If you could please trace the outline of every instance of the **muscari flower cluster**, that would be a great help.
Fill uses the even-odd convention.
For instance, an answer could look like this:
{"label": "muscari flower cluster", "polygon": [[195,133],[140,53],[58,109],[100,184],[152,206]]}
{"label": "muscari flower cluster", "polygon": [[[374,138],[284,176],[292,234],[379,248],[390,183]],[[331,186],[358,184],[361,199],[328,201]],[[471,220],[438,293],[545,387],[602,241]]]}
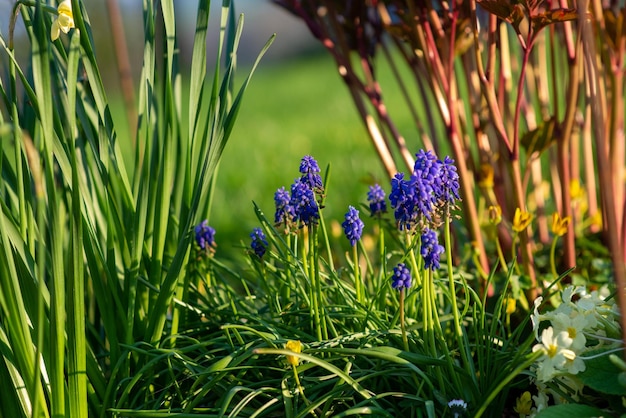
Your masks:
{"label": "muscari flower cluster", "polygon": [[301,176],[293,182],[289,193],[284,187],[279,188],[275,193],[274,199],[276,208],[275,215],[275,224],[284,226],[288,230],[290,226],[299,224],[308,226],[316,224],[319,219],[319,205],[316,199],[317,195],[323,194],[323,185],[318,164],[314,158],[310,156],[306,156],[301,160],[300,169]]}
{"label": "muscari flower cluster", "polygon": [[423,258],[425,264],[425,268],[435,270],[439,268],[440,264],[440,256],[445,251],[444,247],[439,244],[436,232],[427,228],[426,228],[421,237],[421,244],[420,253]]}
{"label": "muscari flower cluster", "polygon": [[383,214],[387,212],[386,200],[385,199],[386,196],[384,191],[379,184],[375,184],[369,187],[369,191],[367,195],[367,199],[369,204],[370,212],[370,217],[379,217]]}
{"label": "muscari flower cluster", "polygon": [[258,228],[254,228],[250,235],[251,241],[251,247],[255,254],[260,258],[262,258],[266,252],[269,244],[264,233],[262,229],[257,227]]}
{"label": "muscari flower cluster", "polygon": [[398,290],[407,289],[411,287],[411,273],[409,268],[404,263],[400,263],[395,267],[393,269],[392,284],[392,288]]}
{"label": "muscari flower cluster", "polygon": [[204,220],[199,224],[195,227],[195,238],[196,242],[201,249],[204,250],[210,249],[210,248],[215,246],[215,229],[208,225],[208,221]]}
{"label": "muscari flower cluster", "polygon": [[350,242],[351,246],[355,246],[357,242],[361,237],[364,225],[364,224],[359,217],[359,211],[355,208],[353,206],[349,206],[349,210],[345,215],[345,219],[342,225],[346,237]]}
{"label": "muscari flower cluster", "polygon": [[543,301],[540,296],[534,303],[534,311],[531,317],[534,333],[538,343],[533,348],[533,352],[541,351],[543,354],[532,368],[536,376],[536,384],[540,393],[532,398],[535,402],[534,413],[546,406],[549,394],[557,401],[561,395],[547,389],[546,383],[553,381],[565,385],[579,393],[582,389],[581,382],[573,377],[586,369],[584,358],[586,353],[592,350],[604,349],[609,350],[618,348],[621,343],[621,336],[618,309],[613,299],[607,300],[608,290],[604,289],[589,292],[582,286],[568,286],[562,292],[560,305],[552,311],[540,314],[539,307]]}
{"label": "muscari flower cluster", "polygon": [[431,151],[421,151],[417,153],[413,172],[409,179],[405,179],[403,173],[398,173],[391,181],[392,190],[389,197],[399,230],[421,230],[421,246],[420,251],[425,263],[425,267],[433,270],[439,268],[440,255],[444,252],[444,247],[439,245],[436,232],[425,226],[428,222],[434,223],[435,217],[441,215],[440,210],[455,204],[459,197],[459,179],[454,162],[450,157],[446,156],[443,161],[438,159]]}
{"label": "muscari flower cluster", "polygon": [[446,157],[442,162],[430,151],[421,151],[417,153],[413,172],[409,179],[405,179],[403,173],[396,174],[391,183],[392,189],[389,197],[396,221],[400,230],[412,230],[425,220],[431,221],[439,209],[459,199],[459,179],[453,159]]}

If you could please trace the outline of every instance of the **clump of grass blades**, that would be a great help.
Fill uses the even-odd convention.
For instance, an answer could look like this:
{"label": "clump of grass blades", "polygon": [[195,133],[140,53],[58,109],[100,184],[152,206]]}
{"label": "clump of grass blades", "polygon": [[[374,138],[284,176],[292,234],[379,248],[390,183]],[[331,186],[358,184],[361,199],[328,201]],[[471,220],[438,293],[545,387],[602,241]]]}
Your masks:
{"label": "clump of grass blades", "polygon": [[[40,1],[18,0],[13,6],[8,40],[0,36],[0,46],[8,61],[0,93],[0,166],[0,338],[3,347],[0,365],[0,388],[3,394],[1,415],[15,417],[38,416],[109,416],[108,408],[119,401],[111,397],[121,383],[131,381],[149,369],[151,358],[136,351],[165,340],[172,346],[179,329],[187,328],[175,303],[185,304],[185,268],[191,249],[191,228],[207,215],[213,173],[234,124],[251,73],[237,89],[234,82],[237,50],[244,20],[236,18],[228,0],[221,2],[220,33],[212,75],[207,76],[207,37],[210,1],[198,1],[191,70],[184,75],[179,66],[174,1],[143,2],[145,38],[136,125],[129,131],[119,128],[112,117],[96,54],[86,7],[80,0],[62,1],[57,8]],[[15,27],[22,18],[28,40],[14,39]],[[20,63],[14,52],[30,47],[29,60]],[[180,80],[186,75],[190,88],[183,93]],[[122,155],[134,153],[134,162],[129,164]],[[161,25],[164,37],[156,36]]]}

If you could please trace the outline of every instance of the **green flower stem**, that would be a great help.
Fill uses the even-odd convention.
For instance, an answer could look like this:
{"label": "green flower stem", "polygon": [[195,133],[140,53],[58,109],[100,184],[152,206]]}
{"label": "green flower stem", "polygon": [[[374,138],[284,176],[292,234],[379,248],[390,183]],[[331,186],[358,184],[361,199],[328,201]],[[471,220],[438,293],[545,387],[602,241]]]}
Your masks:
{"label": "green flower stem", "polygon": [[495,240],[497,253],[498,257],[501,267],[505,273],[507,275],[508,275],[509,269],[505,259],[501,244],[496,232]]}
{"label": "green flower stem", "polygon": [[405,290],[404,288],[400,289],[399,304],[399,310],[401,330],[404,349],[408,352],[409,350],[408,341],[406,332],[405,317],[404,310]]}
{"label": "green flower stem", "polygon": [[[316,308],[315,310],[316,299],[314,295],[314,279],[309,268],[309,263],[310,247],[309,249],[309,253],[307,253],[306,245],[303,240],[303,245],[302,258],[301,256],[303,270],[308,277],[305,277],[304,283],[309,296],[309,317],[311,330],[315,328],[315,322]],[[310,238],[309,241],[310,244]]]}
{"label": "green flower stem", "polygon": [[446,207],[444,230],[444,234],[448,275],[449,288],[453,314],[454,318],[454,322],[455,334],[458,348],[461,354],[466,371],[472,376],[472,369],[467,352],[464,345],[463,331],[461,327],[461,320],[457,303],[455,285],[453,274],[452,257],[452,247],[450,229],[450,218],[448,208]]}
{"label": "green flower stem", "polygon": [[292,258],[292,253],[290,250],[292,249],[291,238],[291,234],[288,232],[285,238],[287,248],[286,255],[286,268],[284,269],[285,275],[285,281],[281,287],[281,295],[285,301],[289,301],[291,294],[291,286],[290,288],[291,280],[291,266],[293,261]]}
{"label": "green flower stem", "polygon": [[520,272],[519,264],[517,261],[517,255],[516,257],[517,251],[517,247],[516,245],[519,234],[516,232],[513,233],[511,250],[512,254],[512,260],[514,260],[514,264],[515,272],[519,275],[521,275],[521,270]]}
{"label": "green flower stem", "polygon": [[312,243],[314,247],[312,247],[314,258],[314,269],[316,288],[317,305],[318,309],[318,323],[321,327],[322,336],[324,340],[328,340],[328,330],[326,321],[327,319],[325,312],[324,313],[325,309],[322,297],[321,281],[319,265],[319,249],[317,244],[318,242],[317,228],[313,229],[314,234]]}
{"label": "green flower stem", "polygon": [[386,267],[385,252],[385,239],[384,230],[382,227],[382,221],[380,217],[378,217],[379,239],[378,243],[379,245],[380,265],[382,265],[381,272],[378,276],[378,282],[377,282],[375,294],[379,295],[378,303],[380,307],[385,306],[385,302],[386,294],[382,290],[386,277],[385,265]]}
{"label": "green flower stem", "polygon": [[556,255],[556,246],[558,238],[558,236],[555,236],[552,241],[550,252],[550,263],[551,271],[555,278],[559,276],[558,275],[556,268],[555,253]]}
{"label": "green flower stem", "polygon": [[[298,373],[296,365],[292,365],[292,368],[298,392],[301,396],[307,406],[311,406],[311,403],[306,397],[304,393],[304,389],[301,384]],[[311,414],[315,417],[317,417],[317,416],[313,410],[311,410]]]}
{"label": "green flower stem", "polygon": [[308,254],[305,254],[303,258],[305,261],[309,257],[309,276],[311,285],[310,288],[311,306],[313,323],[313,327],[315,330],[318,341],[322,341],[323,339],[320,309],[320,304],[321,288],[319,274],[317,267],[316,234],[316,228],[312,226],[307,228],[308,232]]}
{"label": "green flower stem", "polygon": [[[415,285],[411,285],[418,287],[422,285],[422,274],[421,265],[423,264],[421,257],[418,263],[418,261],[412,247],[419,247],[420,243],[421,236],[418,234],[416,234],[414,243],[411,242],[412,240],[409,232],[407,231],[406,235],[408,255],[409,255],[409,261],[411,266],[412,276],[415,280]],[[409,316],[414,317],[417,315],[417,312],[415,304],[409,305],[410,312],[408,311]]]}
{"label": "green flower stem", "polygon": [[362,306],[364,303],[364,295],[362,281],[360,275],[360,270],[358,256],[358,249],[356,244],[352,248],[353,265],[354,271],[355,289],[357,300]]}
{"label": "green flower stem", "polygon": [[414,252],[412,246],[419,247],[419,243],[417,239],[422,238],[417,234],[414,241],[411,237],[411,233],[408,230],[406,233],[406,240],[408,253],[412,271],[415,272],[414,276],[416,280],[415,281],[416,286],[422,285],[421,270]]}
{"label": "green flower stem", "polygon": [[[425,341],[428,346],[427,353],[429,349],[432,358],[438,358],[439,356],[436,343],[435,332],[435,328],[437,325],[437,329],[442,337],[443,339],[443,334],[438,320],[436,298],[434,286],[433,270],[427,269],[424,277],[422,290],[423,300],[423,317],[424,329],[426,334]],[[442,391],[445,393],[445,386],[442,373],[441,372],[441,368],[435,367],[434,371]],[[444,348],[447,344],[443,344]]]}

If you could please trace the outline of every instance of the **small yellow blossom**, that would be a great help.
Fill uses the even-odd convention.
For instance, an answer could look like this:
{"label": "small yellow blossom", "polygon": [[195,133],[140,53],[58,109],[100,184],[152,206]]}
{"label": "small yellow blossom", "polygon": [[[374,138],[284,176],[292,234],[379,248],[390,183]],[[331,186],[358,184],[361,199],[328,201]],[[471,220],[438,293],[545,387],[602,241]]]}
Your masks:
{"label": "small yellow blossom", "polygon": [[52,42],[59,38],[61,30],[64,33],[68,33],[71,28],[74,28],[74,22],[72,10],[71,1],[69,0],[64,0],[59,4],[57,9],[58,13],[58,17],[53,21],[51,29],[51,36]]}
{"label": "small yellow blossom", "polygon": [[551,229],[554,234],[559,237],[565,235],[567,232],[569,224],[572,219],[568,216],[562,219],[556,211],[552,216],[552,224]]}
{"label": "small yellow blossom", "polygon": [[516,406],[514,407],[514,411],[522,415],[531,415],[532,401],[531,394],[529,391],[525,391],[520,397],[516,399]]}
{"label": "small yellow blossom", "polygon": [[502,218],[502,211],[500,206],[498,205],[493,205],[488,207],[489,223],[494,226],[498,225],[501,222]]}
{"label": "small yellow blossom", "polygon": [[590,223],[598,228],[602,228],[603,222],[602,216],[602,212],[601,211],[597,211],[592,215],[590,217]]}
{"label": "small yellow blossom", "polygon": [[505,302],[506,314],[508,315],[512,315],[516,310],[516,300],[515,298],[507,297],[506,299],[505,297]]}
{"label": "small yellow blossom", "polygon": [[[287,349],[295,353],[301,353],[302,349],[302,343],[298,340],[289,340],[286,344],[286,349]],[[299,358],[296,356],[291,355],[287,355],[287,361],[293,366],[297,366],[299,362]]]}
{"label": "small yellow blossom", "polygon": [[478,183],[479,187],[483,188],[490,189],[494,187],[494,171],[492,165],[487,163],[480,164],[480,179]]}
{"label": "small yellow blossom", "polygon": [[515,232],[521,232],[525,230],[530,224],[532,220],[532,216],[529,212],[521,211],[518,207],[515,212],[513,221],[512,228]]}
{"label": "small yellow blossom", "polygon": [[578,200],[582,200],[585,196],[585,190],[578,179],[572,179],[570,183],[570,198],[575,201]]}

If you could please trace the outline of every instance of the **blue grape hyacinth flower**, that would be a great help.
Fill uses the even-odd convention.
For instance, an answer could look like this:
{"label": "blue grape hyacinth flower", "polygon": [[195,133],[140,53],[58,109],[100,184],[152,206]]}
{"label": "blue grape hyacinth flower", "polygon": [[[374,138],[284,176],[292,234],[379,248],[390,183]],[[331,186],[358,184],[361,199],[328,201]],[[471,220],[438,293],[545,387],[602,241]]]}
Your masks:
{"label": "blue grape hyacinth flower", "polygon": [[410,270],[404,263],[400,263],[395,267],[393,269],[392,284],[392,288],[398,290],[407,289],[411,287],[411,275]]}
{"label": "blue grape hyacinth flower", "polygon": [[315,195],[309,184],[304,182],[297,178],[291,188],[291,199],[289,205],[294,208],[295,220],[299,221],[308,226],[313,224],[317,224],[317,220],[319,219],[319,207],[315,198]]}
{"label": "blue grape hyacinth flower", "polygon": [[300,179],[302,182],[307,184],[313,190],[323,190],[323,185],[321,175],[319,174],[321,170],[316,160],[312,156],[308,155],[302,158],[299,170],[302,175]]}
{"label": "blue grape hyacinth flower", "polygon": [[438,201],[446,203],[454,204],[456,200],[460,200],[459,191],[459,178],[456,167],[454,164],[454,160],[447,155],[441,163],[440,161],[439,176],[437,186],[439,192],[437,198]]}
{"label": "blue grape hyacinth flower", "polygon": [[195,227],[195,236],[196,242],[200,248],[204,250],[209,247],[214,246],[215,242],[215,229],[208,225],[208,220],[204,220],[199,224]]}
{"label": "blue grape hyacinth flower", "polygon": [[349,210],[345,215],[345,219],[342,225],[346,237],[350,242],[351,246],[355,246],[357,242],[361,237],[364,225],[364,223],[360,220],[359,215],[359,211],[355,208],[353,206],[349,206]]}
{"label": "blue grape hyacinth flower", "polygon": [[425,268],[434,270],[439,268],[440,264],[440,255],[444,252],[445,248],[438,243],[438,238],[436,232],[427,228],[426,228],[421,237],[421,247],[420,252],[424,260]]}
{"label": "blue grape hyacinth flower", "polygon": [[374,185],[369,187],[369,191],[367,195],[370,211],[370,217],[380,216],[387,211],[385,196],[386,198],[385,192],[379,184]]}
{"label": "blue grape hyacinth flower", "polygon": [[251,247],[255,254],[261,259],[264,255],[269,245],[265,235],[262,229],[258,227],[253,229],[250,235],[251,240]]}
{"label": "blue grape hyacinth flower", "polygon": [[275,213],[275,219],[274,221],[276,225],[285,224],[285,225],[289,224],[294,221],[295,217],[296,217],[295,210],[290,204],[291,198],[290,194],[284,187],[280,187],[275,193],[274,198],[276,210]]}
{"label": "blue grape hyacinth flower", "polygon": [[431,215],[434,204],[434,197],[432,191],[432,187],[427,180],[413,174],[409,180],[404,179],[403,173],[397,173],[391,181],[392,186],[392,190],[389,197],[396,221],[400,230],[410,230],[418,223],[421,216],[431,221]]}

